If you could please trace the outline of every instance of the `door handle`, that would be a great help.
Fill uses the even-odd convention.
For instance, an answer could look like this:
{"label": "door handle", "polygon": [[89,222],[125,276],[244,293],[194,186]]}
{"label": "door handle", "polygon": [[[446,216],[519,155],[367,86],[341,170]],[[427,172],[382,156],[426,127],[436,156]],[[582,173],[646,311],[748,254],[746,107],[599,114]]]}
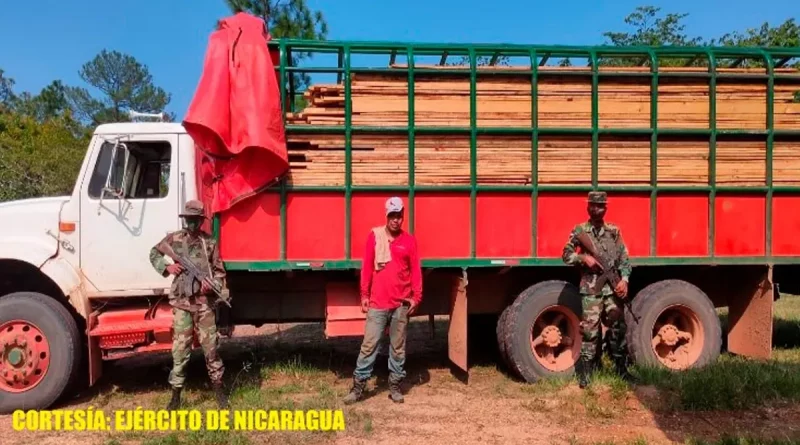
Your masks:
{"label": "door handle", "polygon": [[61,247],[71,253],[74,253],[75,250],[74,247],[69,240],[64,239],[63,241],[49,229],[45,233],[50,236],[56,240],[60,245]]}

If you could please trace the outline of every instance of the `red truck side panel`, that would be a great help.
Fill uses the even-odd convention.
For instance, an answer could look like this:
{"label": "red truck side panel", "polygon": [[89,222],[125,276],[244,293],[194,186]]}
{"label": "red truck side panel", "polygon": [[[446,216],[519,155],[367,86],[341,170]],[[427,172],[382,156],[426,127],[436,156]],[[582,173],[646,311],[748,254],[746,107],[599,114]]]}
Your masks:
{"label": "red truck side panel", "polygon": [[[305,193],[301,194],[289,194],[287,204],[287,258],[291,260],[344,258],[345,201],[339,194],[331,193]],[[279,245],[280,237],[273,234],[274,238],[264,240]],[[280,215],[279,206],[276,215]]]}
{"label": "red truck side panel", "polygon": [[797,241],[800,236],[800,197],[794,196],[776,196],[773,197],[773,224],[772,241],[773,255],[787,256],[800,254],[800,242]]}
{"label": "red truck side panel", "polygon": [[715,211],[716,215],[715,236],[715,253],[719,256],[759,256],[765,254],[765,240],[766,236],[765,225],[765,198],[761,196],[718,195],[716,199]]}
{"label": "red truck side panel", "polygon": [[477,216],[476,253],[478,257],[489,258],[523,258],[532,257],[534,253],[531,248],[531,232],[532,210],[531,197],[530,193],[486,193],[477,195]]}
{"label": "red truck side panel", "polygon": [[[539,257],[560,257],[570,232],[577,223],[587,220],[586,201],[586,194],[546,193],[539,194],[537,214],[537,251]],[[616,211],[608,214],[609,221],[615,218]]]}
{"label": "red truck side panel", "polygon": [[415,233],[418,241],[421,257],[433,259],[462,258],[470,258],[470,199],[468,194],[462,193],[450,193],[428,192],[418,194],[415,203]]}
{"label": "red truck side panel", "polygon": [[224,259],[233,258],[243,260],[252,260],[272,261],[280,259],[280,243],[273,240],[279,240],[280,232],[280,195],[276,193],[262,193],[239,203],[229,211],[222,214],[220,223],[221,227],[221,255]]}
{"label": "red truck side panel", "polygon": [[[639,194],[616,194],[609,197],[609,206],[607,216],[608,220],[620,227],[631,257],[638,257],[649,256],[650,248],[650,194],[637,193]],[[585,195],[580,195],[584,200],[583,206],[585,209]]]}
{"label": "red truck side panel", "polygon": [[709,214],[708,197],[685,194],[681,193],[659,196],[657,200],[657,243],[656,250],[657,256],[666,257],[704,257],[708,255],[708,222]]}
{"label": "red truck side panel", "polygon": [[[478,258],[491,259],[536,257],[543,258],[559,258],[570,231],[575,224],[586,220],[586,197],[584,193],[544,192],[539,194],[535,220],[537,232],[536,245],[533,250],[531,228],[534,213],[529,192],[491,192],[478,194],[476,221],[476,253]],[[345,260],[345,201],[342,193],[290,193],[287,208],[287,260]],[[222,257],[227,261],[274,261],[280,259],[280,207],[278,193],[268,192],[244,201],[223,215],[221,222]],[[462,259],[470,256],[470,197],[467,193],[418,192],[415,201],[415,229],[422,257],[426,259]],[[657,198],[656,233],[656,256],[661,257],[704,257],[708,256],[708,197],[700,194],[664,193]],[[719,194],[716,199],[714,253],[719,256],[765,256],[766,228],[766,197],[754,195]],[[607,220],[620,226],[632,257],[642,257],[650,255],[650,202],[648,193],[614,193],[609,195],[609,208]],[[370,228],[384,223],[384,202],[393,193],[353,192],[351,207],[351,257],[359,260],[363,255],[364,243]],[[776,196],[773,207],[773,246],[776,255],[800,255],[800,247],[792,239],[800,230],[800,197]],[[408,205],[407,194],[399,194]]]}

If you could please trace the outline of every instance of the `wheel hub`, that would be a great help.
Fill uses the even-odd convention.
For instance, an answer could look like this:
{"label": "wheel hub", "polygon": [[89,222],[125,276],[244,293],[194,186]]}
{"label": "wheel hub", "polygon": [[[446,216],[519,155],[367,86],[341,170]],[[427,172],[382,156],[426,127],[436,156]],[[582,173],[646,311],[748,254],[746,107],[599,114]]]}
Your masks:
{"label": "wheel hub", "polygon": [[25,321],[18,320],[5,323],[0,328],[0,390],[13,393],[28,391],[38,385],[44,377],[49,367],[50,357],[49,345],[43,333],[35,326]]}
{"label": "wheel hub", "polygon": [[13,348],[7,355],[8,359],[7,359],[10,364],[15,367],[19,367],[22,365],[24,358],[24,351],[19,348]]}
{"label": "wheel hub", "polygon": [[557,326],[550,325],[545,328],[542,332],[542,336],[545,344],[549,347],[554,348],[560,345],[562,340],[561,330]]}
{"label": "wheel hub", "polygon": [[703,328],[695,312],[691,309],[682,305],[674,305],[664,309],[658,316],[654,324],[653,330],[652,347],[659,361],[668,368],[677,370],[690,368],[699,357],[704,344],[703,333]]}
{"label": "wheel hub", "polygon": [[579,338],[579,321],[576,315],[569,308],[559,305],[553,305],[542,310],[535,318],[531,327],[531,347],[534,359],[543,367],[550,372],[560,372],[568,370],[575,362],[580,352],[580,344],[572,341],[572,338]]}
{"label": "wheel hub", "polygon": [[679,333],[677,328],[673,325],[669,324],[664,326],[659,330],[659,334],[662,342],[670,346],[676,345],[679,339]]}

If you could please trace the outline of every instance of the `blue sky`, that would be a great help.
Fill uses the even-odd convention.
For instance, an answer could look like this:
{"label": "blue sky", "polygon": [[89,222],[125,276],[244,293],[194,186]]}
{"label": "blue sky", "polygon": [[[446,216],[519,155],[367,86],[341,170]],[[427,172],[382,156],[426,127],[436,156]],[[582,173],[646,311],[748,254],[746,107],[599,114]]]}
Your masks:
{"label": "blue sky", "polygon": [[[229,14],[223,0],[138,0],[134,1],[82,0],[39,0],[7,2],[0,28],[0,66],[16,83],[15,90],[36,92],[53,80],[60,79],[69,85],[84,85],[78,75],[79,67],[105,48],[129,53],[148,66],[157,84],[173,94],[168,109],[182,118],[190,101],[200,75],[208,36],[216,20]],[[714,37],[730,31],[759,26],[765,21],[775,24],[800,15],[800,3],[796,0],[777,0],[761,2],[746,0],[729,0],[617,1],[609,6],[600,6],[602,2],[581,0],[565,1],[515,0],[498,1],[458,0],[405,0],[392,2],[375,0],[308,0],[310,7],[323,11],[329,24],[329,39],[510,43],[572,44],[600,44],[605,31],[626,29],[622,19],[638,5],[649,4],[662,7],[663,12],[685,12],[691,14],[685,20],[688,34]],[[478,25],[467,26],[473,19]]]}

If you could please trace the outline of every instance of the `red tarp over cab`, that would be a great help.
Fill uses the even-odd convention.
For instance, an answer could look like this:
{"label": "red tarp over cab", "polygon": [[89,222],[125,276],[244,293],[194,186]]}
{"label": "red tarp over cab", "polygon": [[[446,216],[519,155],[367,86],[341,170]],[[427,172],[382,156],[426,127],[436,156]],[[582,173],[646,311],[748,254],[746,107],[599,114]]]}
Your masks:
{"label": "red tarp over cab", "polygon": [[211,34],[199,83],[184,120],[183,125],[196,144],[196,171],[198,192],[207,209],[208,216],[228,209],[241,200],[270,185],[287,171],[289,164],[281,112],[280,91],[273,61],[268,50],[267,43],[271,38],[263,20],[244,12],[219,21],[218,29]]}

